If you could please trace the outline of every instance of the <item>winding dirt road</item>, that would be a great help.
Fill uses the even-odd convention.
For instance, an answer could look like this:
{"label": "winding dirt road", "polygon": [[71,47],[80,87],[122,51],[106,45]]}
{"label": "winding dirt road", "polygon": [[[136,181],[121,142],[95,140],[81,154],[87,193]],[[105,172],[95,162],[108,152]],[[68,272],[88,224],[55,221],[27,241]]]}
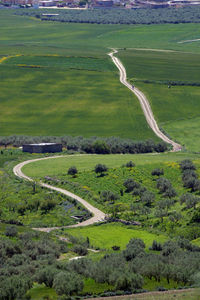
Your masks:
{"label": "winding dirt road", "polygon": [[[90,213],[94,216],[87,220],[74,225],[65,226],[59,227],[39,228],[32,228],[39,231],[48,232],[61,228],[69,228],[90,225],[104,220],[106,216],[104,213],[90,204],[85,200],[78,196],[64,189],[60,188],[41,182],[39,182],[39,185],[46,188],[56,191],[70,197],[71,198],[76,200],[82,204]],[[41,158],[29,160],[23,162],[16,165],[13,169],[14,174],[18,177],[29,181],[33,181],[33,179],[29,177],[22,172],[22,167],[30,163],[42,160],[51,159],[55,159],[64,156],[53,156],[51,157]]]}
{"label": "winding dirt road", "polygon": [[173,146],[173,150],[174,152],[182,150],[182,146],[168,138],[165,134],[161,132],[159,128],[155,119],[148,100],[144,94],[137,88],[132,86],[127,80],[126,70],[125,69],[122,63],[118,58],[113,55],[119,52],[115,49],[111,49],[114,50],[108,54],[111,58],[113,62],[119,70],[120,74],[120,82],[133,92],[135,94],[139,101],[146,119],[150,127],[159,138]]}
{"label": "winding dirt road", "polygon": [[[156,122],[152,111],[148,101],[145,95],[137,88],[132,86],[127,80],[126,71],[123,65],[119,59],[113,55],[119,52],[114,48],[113,51],[108,54],[111,58],[113,62],[119,70],[120,74],[120,82],[132,91],[136,95],[139,100],[145,116],[147,121],[149,125],[158,137],[159,137],[164,141],[172,145],[173,147],[173,151],[180,151],[182,147],[170,139],[161,132]],[[76,200],[82,204],[90,213],[94,216],[87,220],[74,225],[58,227],[40,228],[33,228],[40,231],[49,232],[56,229],[63,228],[85,226],[90,225],[105,219],[106,215],[101,211],[90,204],[85,200],[78,196],[64,189],[60,188],[41,182],[39,182],[39,185],[46,188],[56,191]],[[29,181],[33,181],[33,179],[29,177],[22,172],[22,167],[30,163],[42,160],[51,159],[56,159],[62,156],[53,156],[51,157],[41,158],[29,160],[23,162],[16,165],[13,169],[14,174],[18,177]]]}

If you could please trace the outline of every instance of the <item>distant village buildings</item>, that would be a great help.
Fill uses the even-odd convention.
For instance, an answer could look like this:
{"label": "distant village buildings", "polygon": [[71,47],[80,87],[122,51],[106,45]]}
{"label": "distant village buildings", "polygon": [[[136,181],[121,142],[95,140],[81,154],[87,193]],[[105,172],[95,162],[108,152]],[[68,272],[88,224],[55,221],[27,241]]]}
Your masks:
{"label": "distant village buildings", "polygon": [[87,1],[81,0],[1,0],[1,3],[8,5],[15,5],[27,7],[40,8],[46,7],[47,8],[55,7],[62,8],[82,8],[86,9],[95,8],[116,8],[118,7],[127,9],[146,8],[156,8],[177,7],[181,7],[191,5],[199,5],[200,1],[196,0],[171,0],[167,1],[159,0],[91,0]]}

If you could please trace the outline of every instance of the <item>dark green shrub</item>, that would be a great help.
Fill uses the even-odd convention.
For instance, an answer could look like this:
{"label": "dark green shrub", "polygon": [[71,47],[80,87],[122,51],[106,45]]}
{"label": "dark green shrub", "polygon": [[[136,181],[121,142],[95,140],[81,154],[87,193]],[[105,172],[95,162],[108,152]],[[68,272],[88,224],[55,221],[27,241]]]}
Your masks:
{"label": "dark green shrub", "polygon": [[162,246],[161,243],[158,242],[154,240],[151,247],[150,246],[149,250],[160,251],[162,250]]}
{"label": "dark green shrub", "polygon": [[56,275],[53,283],[53,287],[58,295],[72,295],[73,293],[77,293],[81,291],[83,288],[83,281],[81,277],[77,274],[73,272],[62,272],[64,271],[60,272]]}
{"label": "dark green shrub", "polygon": [[114,251],[116,251],[120,250],[120,246],[117,246],[115,245],[111,247]]}
{"label": "dark green shrub", "polygon": [[78,172],[77,168],[74,166],[73,166],[68,169],[68,173],[66,174],[71,175],[73,176],[77,174]]}
{"label": "dark green shrub", "polygon": [[164,170],[162,169],[156,168],[158,169],[154,169],[151,173],[152,176],[156,176],[154,175],[159,176],[164,175]]}
{"label": "dark green shrub", "polygon": [[131,168],[135,167],[135,165],[132,161],[128,161],[130,162],[127,162],[125,166],[129,168]]}
{"label": "dark green shrub", "polygon": [[16,237],[18,233],[18,231],[16,227],[14,226],[7,226],[6,228],[5,235],[9,237]]}
{"label": "dark green shrub", "polygon": [[88,254],[88,252],[87,248],[81,245],[75,245],[71,250],[81,256],[84,256]]}
{"label": "dark green shrub", "polygon": [[182,171],[187,170],[196,170],[196,168],[192,162],[191,160],[187,159],[182,161],[181,160],[180,166]]}
{"label": "dark green shrub", "polygon": [[126,192],[130,192],[134,190],[133,189],[141,187],[140,186],[140,184],[136,182],[131,178],[127,178],[129,179],[125,180],[123,184],[126,188]]}
{"label": "dark green shrub", "polygon": [[102,191],[100,195],[100,197],[104,202],[109,201],[114,202],[114,201],[119,199],[119,195],[112,193],[114,192],[108,191]]}
{"label": "dark green shrub", "polygon": [[100,176],[104,176],[102,175],[108,170],[107,166],[106,166],[102,164],[97,164],[95,167],[95,173],[100,174]]}

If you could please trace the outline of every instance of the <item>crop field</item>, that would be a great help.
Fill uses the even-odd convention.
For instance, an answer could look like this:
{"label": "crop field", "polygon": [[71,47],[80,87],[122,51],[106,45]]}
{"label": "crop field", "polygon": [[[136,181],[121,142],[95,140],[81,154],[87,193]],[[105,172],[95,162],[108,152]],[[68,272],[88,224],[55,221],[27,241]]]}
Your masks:
{"label": "crop field", "polygon": [[[135,83],[147,96],[151,103],[154,114],[161,127],[174,139],[178,141],[189,150],[198,152],[200,147],[199,120],[199,114],[200,104],[199,100],[200,92],[199,69],[198,65],[200,56],[197,54],[178,52],[138,51],[140,50],[127,50],[121,52],[119,56],[127,68],[127,72],[129,79]],[[169,83],[172,88],[167,88]]]}
{"label": "crop field", "polygon": [[9,65],[13,65],[21,67],[31,67],[35,68],[50,67],[60,68],[75,69],[82,70],[99,71],[114,71],[115,69],[114,65],[113,64],[110,60],[101,58],[83,57],[61,56],[57,55],[39,56],[40,55],[35,56],[31,55],[30,56],[26,56],[22,55],[24,56],[15,56],[7,57],[3,62],[3,64]]}
{"label": "crop field", "polygon": [[[200,52],[199,42],[178,43],[182,41],[196,39],[199,37],[199,32],[200,24],[180,24],[146,25],[107,25],[87,24],[81,24],[49,22],[42,22],[36,19],[14,15],[14,10],[8,11],[0,11],[0,21],[2,25],[2,33],[0,39],[0,55],[31,54],[36,54],[41,55],[52,54],[80,56],[100,56],[105,57],[109,47],[144,48],[167,49],[174,50],[187,51],[196,53]],[[10,29],[14,26],[15,30],[13,33]]]}
{"label": "crop field", "polygon": [[[150,138],[154,138],[154,134],[148,127],[139,105],[137,99],[133,97],[129,91],[118,82],[117,74],[110,72],[106,72],[71,70],[60,68],[34,68],[28,67],[2,64],[0,67],[1,73],[1,90],[0,119],[1,135],[23,134],[32,135],[64,135],[103,136],[115,136],[128,137],[136,140],[140,140]],[[142,123],[142,130],[139,129]]]}
{"label": "crop field", "polygon": [[128,79],[134,79],[138,81],[150,80],[154,82],[173,81],[181,81],[187,83],[200,83],[199,73],[200,61],[200,54],[192,53],[186,53],[178,51],[161,51],[146,50],[132,49],[128,49],[123,51],[119,51],[118,57],[120,58],[126,67]]}
{"label": "crop field", "polygon": [[[199,42],[193,43],[178,43],[185,40],[197,38],[200,24],[170,24],[146,26],[142,25],[132,26],[123,25],[67,24],[52,22],[43,22],[33,18],[17,16],[10,11],[2,11],[0,15],[0,23],[2,30],[0,41],[0,68],[1,88],[0,119],[1,135],[21,134],[34,135],[82,135],[86,137],[94,135],[101,136],[117,136],[143,140],[149,138],[157,139],[147,126],[137,99],[119,83],[117,71],[107,55],[109,47],[173,49],[179,51],[192,52],[194,54],[169,52],[144,52],[136,51],[137,55],[128,50],[123,52],[127,56],[122,59],[128,68],[128,76],[142,80],[146,79],[161,80],[168,80],[169,75],[174,74],[172,80],[198,82]],[[191,118],[197,117],[199,107],[197,101],[199,95],[198,88],[186,87],[179,87],[178,96],[174,94],[168,99],[165,89],[158,94],[163,96],[164,100],[159,107],[159,102],[154,96],[157,87],[145,84],[144,91],[148,95],[152,103],[154,113],[160,125],[174,138],[185,144],[187,149],[197,151],[198,146],[193,145],[193,136],[189,137],[190,123],[185,128],[186,132],[181,135],[179,128],[183,127],[182,123],[172,123],[181,120],[187,120],[188,116],[183,116],[182,111],[188,109],[189,104],[181,105],[180,117],[163,119],[159,112],[164,111],[166,115],[171,114],[169,102],[177,96],[179,102],[183,95],[187,100],[192,94],[192,101],[189,112]],[[194,136],[198,138],[198,131],[194,128],[196,123],[190,127],[194,132]],[[14,33],[9,29],[12,27],[16,28]],[[139,87],[143,88],[143,83],[138,82]],[[132,65],[135,73],[131,76]],[[188,139],[183,138],[188,135]]]}
{"label": "crop field", "polygon": [[[24,173],[33,178],[34,182],[25,182],[13,175],[13,166],[22,161],[40,156],[23,153],[18,149],[0,149],[0,189],[1,209],[0,244],[3,257],[1,264],[1,282],[0,293],[9,294],[10,287],[18,292],[18,299],[26,294],[31,300],[57,299],[64,294],[80,297],[120,294],[142,290],[159,290],[190,286],[199,286],[200,228],[200,179],[199,129],[200,121],[199,110],[200,82],[199,75],[200,41],[194,42],[188,41],[199,38],[200,24],[119,25],[76,24],[45,21],[32,17],[15,15],[16,10],[0,10],[0,82],[0,136],[31,135],[103,137],[117,136],[137,140],[158,139],[147,125],[138,101],[119,81],[118,72],[107,54],[113,47],[125,49],[118,54],[126,67],[129,80],[134,83],[149,97],[157,123],[172,137],[185,145],[186,151],[165,153],[100,155],[71,155],[30,163],[23,168]],[[91,217],[88,211],[73,199],[37,186],[39,180],[61,187],[78,195],[107,214],[108,221],[82,228],[62,228],[47,234],[29,228],[60,226],[67,226],[76,222],[75,217],[85,220]],[[193,291],[169,295],[178,299],[198,299]],[[94,170],[97,164],[105,164],[108,170],[99,173]],[[78,173],[74,175],[68,174],[68,169],[73,166],[77,167]],[[86,259],[69,261],[71,257],[86,255]],[[167,82],[174,82],[170,89]],[[73,153],[67,149],[64,153]]]}

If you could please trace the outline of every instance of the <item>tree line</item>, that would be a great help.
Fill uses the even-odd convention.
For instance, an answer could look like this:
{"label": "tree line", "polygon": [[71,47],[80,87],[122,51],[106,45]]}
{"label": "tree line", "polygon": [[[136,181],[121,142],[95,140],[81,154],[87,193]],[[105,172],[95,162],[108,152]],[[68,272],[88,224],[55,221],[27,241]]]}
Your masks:
{"label": "tree line", "polygon": [[131,154],[140,153],[163,152],[169,149],[171,147],[163,141],[157,142],[152,140],[140,141],[136,141],[129,139],[124,139],[117,137],[111,137],[103,138],[95,137],[85,138],[81,136],[76,137],[66,136],[34,136],[36,137],[28,136],[10,136],[8,137],[0,137],[0,146],[8,147],[6,146],[10,145],[15,147],[19,147],[24,144],[37,143],[49,143],[47,142],[56,143],[60,143],[70,151],[75,152],[91,153],[100,154],[106,154],[129,153]]}
{"label": "tree line", "polygon": [[200,23],[200,6],[195,5],[181,8],[161,8],[153,9],[149,8],[131,9],[103,9],[73,10],[59,10],[59,15],[50,17],[42,15],[45,13],[50,14],[55,12],[55,10],[48,9],[48,10],[43,9],[41,12],[37,10],[31,9],[21,9],[16,11],[16,14],[21,15],[25,15],[38,18],[44,21],[52,21],[65,22],[80,23],[113,24],[156,24],[171,23],[175,24],[180,23]]}
{"label": "tree line", "polygon": [[[199,286],[200,258],[200,247],[191,244],[187,239],[181,238],[174,240],[169,240],[162,244],[156,241],[153,241],[150,251],[146,251],[144,242],[140,239],[132,238],[123,251],[119,251],[120,247],[114,244],[112,253],[106,254],[99,260],[92,260],[88,258],[84,258],[77,260],[67,261],[61,261],[57,260],[61,253],[69,251],[66,243],[52,238],[48,235],[35,232],[30,232],[18,233],[17,228],[7,227],[5,231],[5,235],[1,235],[0,242],[0,278],[1,282],[0,289],[0,300],[14,300],[31,299],[26,292],[32,287],[34,282],[40,283],[54,289],[58,295],[59,300],[73,299],[73,296],[80,295],[83,290],[85,278],[93,278],[98,283],[107,283],[113,288],[109,295],[113,295],[120,291],[123,293],[130,293],[142,291],[145,278],[156,281],[160,285],[160,289],[164,289],[161,282],[164,278],[169,283],[176,283],[180,286]],[[79,248],[89,247],[89,238],[84,245],[75,245]]]}

